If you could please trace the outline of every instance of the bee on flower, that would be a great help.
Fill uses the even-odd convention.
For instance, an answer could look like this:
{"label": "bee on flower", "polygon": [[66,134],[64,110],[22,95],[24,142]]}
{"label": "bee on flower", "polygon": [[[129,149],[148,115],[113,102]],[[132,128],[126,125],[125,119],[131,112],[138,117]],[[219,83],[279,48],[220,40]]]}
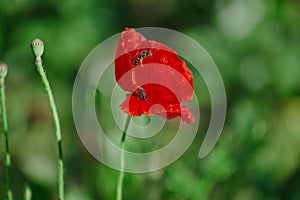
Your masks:
{"label": "bee on flower", "polygon": [[[191,110],[182,104],[192,100],[194,92],[194,79],[191,71],[183,60],[180,59],[176,51],[165,45],[159,42],[151,40],[147,40],[143,35],[130,28],[126,28],[122,33],[116,52],[115,67],[115,74],[116,80],[120,87],[129,92],[126,96],[125,100],[120,106],[121,110],[131,116],[139,116],[143,114],[148,115],[158,115],[162,117],[171,118],[179,117],[184,121],[192,124],[195,120]],[[136,67],[140,64],[146,65],[142,67]],[[159,106],[154,106],[158,104]]]}
{"label": "bee on flower", "polygon": [[151,50],[146,50],[144,51],[143,51],[136,56],[134,60],[135,61],[135,65],[138,66],[140,64],[143,68],[142,62],[144,58],[149,57],[150,57],[150,59],[152,58],[152,54]]}

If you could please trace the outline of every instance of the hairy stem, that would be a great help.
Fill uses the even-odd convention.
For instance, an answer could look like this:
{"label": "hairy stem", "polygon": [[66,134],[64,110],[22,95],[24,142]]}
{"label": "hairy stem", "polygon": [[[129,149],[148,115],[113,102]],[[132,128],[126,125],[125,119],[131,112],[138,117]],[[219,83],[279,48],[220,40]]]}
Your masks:
{"label": "hairy stem", "polygon": [[121,146],[120,144],[121,149],[120,166],[120,172],[118,180],[117,188],[117,192],[116,199],[118,200],[122,200],[123,184],[124,176],[125,162],[125,158],[124,149],[125,145],[126,133],[128,129],[131,118],[132,117],[128,115],[127,119],[126,120],[124,131],[122,135],[121,142]]}
{"label": "hairy stem", "polygon": [[58,114],[55,103],[51,88],[45,72],[43,66],[41,57],[36,57],[36,61],[35,63],[37,67],[37,69],[39,73],[46,91],[50,105],[51,110],[54,122],[56,135],[58,151],[58,198],[59,200],[63,200],[64,198],[64,187],[63,168],[64,170],[63,163],[62,143],[61,135],[61,131],[59,119]]}
{"label": "hairy stem", "polygon": [[2,117],[2,121],[4,132],[5,147],[6,153],[5,159],[6,165],[7,186],[7,198],[8,200],[12,200],[13,198],[11,187],[11,176],[10,178],[11,170],[11,158],[9,150],[9,146],[8,131],[7,114],[6,110],[5,95],[5,91],[4,78],[1,78],[0,82],[1,86],[0,94],[1,96],[1,101]]}

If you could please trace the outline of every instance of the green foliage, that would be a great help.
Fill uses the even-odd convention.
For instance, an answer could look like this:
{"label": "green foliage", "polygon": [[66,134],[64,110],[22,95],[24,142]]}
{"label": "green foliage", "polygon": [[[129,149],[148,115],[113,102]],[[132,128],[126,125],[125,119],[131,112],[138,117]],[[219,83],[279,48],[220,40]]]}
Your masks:
{"label": "green foliage", "polygon": [[[10,149],[12,156],[12,187],[15,199],[22,199],[24,184],[28,183],[32,192],[32,199],[56,199],[56,148],[53,135],[54,129],[47,99],[33,65],[33,60],[28,43],[38,36],[44,41],[45,47],[43,59],[56,101],[62,126],[65,169],[65,189],[67,199],[115,199],[115,190],[118,172],[101,164],[88,153],[77,136],[72,116],[71,99],[73,84],[77,70],[85,57],[95,46],[108,37],[122,31],[124,27],[137,27],[156,26],[174,29],[185,33],[201,43],[215,61],[224,79],[228,101],[228,109],[227,118],[223,133],[214,150],[204,159],[198,160],[198,151],[210,117],[209,95],[199,74],[195,75],[201,109],[201,124],[198,135],[190,148],[180,159],[166,168],[156,172],[145,174],[125,174],[124,185],[124,199],[196,199],[244,199],[300,199],[299,187],[300,171],[300,122],[300,59],[300,25],[300,4],[295,0],[285,1],[273,0],[245,0],[183,1],[175,0],[159,1],[153,0],[133,1],[81,1],[77,0],[57,1],[2,0],[0,8],[0,60],[7,62],[10,68],[6,83],[8,122],[10,133]],[[101,92],[98,108],[102,111],[99,116],[109,116],[103,123],[106,129],[115,129],[120,135],[109,136],[117,145],[121,136],[111,117],[109,106],[104,102],[111,97]],[[0,180],[0,200],[5,198],[5,174],[3,140],[0,140]],[[161,140],[154,144],[160,147],[167,143],[173,135],[159,136]],[[129,141],[129,147],[143,151],[144,145],[133,144],[133,140]]]}

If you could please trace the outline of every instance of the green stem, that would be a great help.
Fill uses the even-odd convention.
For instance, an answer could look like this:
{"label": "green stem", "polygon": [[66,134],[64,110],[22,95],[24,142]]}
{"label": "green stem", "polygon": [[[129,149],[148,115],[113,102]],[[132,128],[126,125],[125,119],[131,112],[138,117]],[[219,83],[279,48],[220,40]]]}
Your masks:
{"label": "green stem", "polygon": [[59,200],[63,200],[64,198],[64,189],[63,168],[63,159],[62,146],[61,131],[59,119],[53,95],[51,90],[50,85],[43,67],[42,61],[41,57],[36,57],[36,62],[37,69],[39,73],[46,91],[50,105],[51,110],[54,122],[56,135],[58,151],[58,198]]}
{"label": "green stem", "polygon": [[27,185],[25,185],[24,192],[24,200],[31,200],[32,194],[30,187]]}
{"label": "green stem", "polygon": [[117,192],[116,199],[118,200],[122,200],[123,183],[124,177],[125,161],[125,157],[124,151],[125,143],[126,133],[128,129],[131,117],[129,114],[126,120],[124,131],[122,135],[121,142],[121,149],[120,166],[120,172],[117,187]]}
{"label": "green stem", "polygon": [[0,81],[1,87],[0,93],[1,97],[2,119],[3,126],[4,132],[5,147],[6,153],[6,167],[7,185],[7,196],[8,200],[12,200],[13,198],[11,187],[11,176],[10,178],[11,170],[10,168],[11,164],[11,159],[9,149],[8,130],[7,116],[5,98],[5,90],[4,79],[3,77]]}

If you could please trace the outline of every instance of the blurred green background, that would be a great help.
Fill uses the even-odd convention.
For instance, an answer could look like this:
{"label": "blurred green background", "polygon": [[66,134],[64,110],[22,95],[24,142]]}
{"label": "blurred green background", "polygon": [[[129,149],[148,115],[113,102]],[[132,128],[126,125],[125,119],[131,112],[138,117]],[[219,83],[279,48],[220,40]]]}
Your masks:
{"label": "blurred green background", "polygon": [[[10,144],[12,155],[12,182],[15,199],[21,199],[25,183],[31,187],[34,199],[56,199],[56,148],[53,124],[47,99],[34,65],[34,60],[29,44],[37,36],[45,42],[44,64],[56,99],[62,125],[64,154],[65,162],[65,179],[66,197],[71,200],[94,199],[114,199],[118,172],[102,164],[90,155],[82,144],[76,132],[72,116],[71,101],[73,82],[82,61],[94,47],[107,38],[122,31],[124,27],[142,27],[153,26],[169,28],[185,33],[203,45],[216,63],[223,77],[227,93],[228,107],[226,123],[220,139],[213,151],[204,159],[198,160],[198,151],[209,122],[210,112],[209,96],[200,86],[196,86],[201,109],[201,121],[199,131],[192,145],[182,157],[171,165],[159,171],[145,174],[125,174],[124,199],[221,200],[225,199],[244,200],[266,199],[271,200],[287,199],[294,200],[300,199],[300,35],[300,2],[296,0],[192,0],[188,1],[170,0],[120,0],[87,1],[73,0],[0,0],[0,60],[9,64],[9,73],[6,83]],[[4,148],[3,137],[1,133],[0,158],[0,200],[5,198],[5,182]],[[195,73],[196,83],[201,77]],[[111,122],[107,127],[115,125]],[[165,136],[170,137],[171,133]]]}

